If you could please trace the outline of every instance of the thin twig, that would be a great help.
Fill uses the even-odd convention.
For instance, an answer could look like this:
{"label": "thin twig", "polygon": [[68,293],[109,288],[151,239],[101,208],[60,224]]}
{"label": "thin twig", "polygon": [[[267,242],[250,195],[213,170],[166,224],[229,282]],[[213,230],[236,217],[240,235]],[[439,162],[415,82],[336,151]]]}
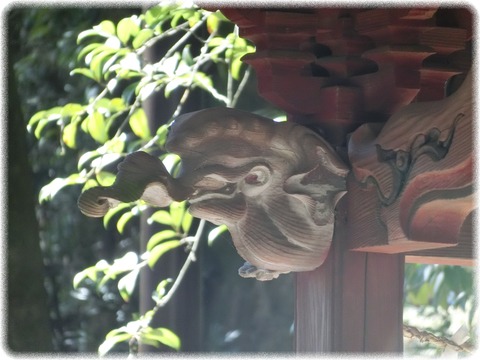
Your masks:
{"label": "thin twig", "polygon": [[167,58],[174,54],[180,46],[188,40],[197,29],[203,25],[206,20],[208,16],[209,15],[204,15],[201,20],[200,20],[192,27],[188,30],[186,34],[175,43],[166,53],[164,57],[165,58]]}
{"label": "thin twig", "polygon": [[248,66],[242,79],[236,91],[232,101],[231,102],[230,107],[235,107],[238,101],[240,96],[244,89],[248,81],[251,72],[251,68],[252,67]]}
{"label": "thin twig", "polygon": [[460,345],[449,339],[444,337],[437,336],[431,333],[426,331],[420,330],[412,326],[407,325],[403,324],[403,336],[410,339],[414,338],[422,342],[426,342],[431,343],[444,349],[448,347],[453,349],[458,352],[466,352],[471,353],[475,350],[471,344],[465,343]]}
{"label": "thin twig", "polygon": [[186,260],[178,274],[173,284],[165,296],[163,296],[157,304],[154,309],[155,312],[160,308],[166,305],[173,295],[179,286],[192,262],[196,261],[196,253],[205,225],[206,221],[203,219],[201,219],[195,235],[192,241],[192,246]]}
{"label": "thin twig", "polygon": [[161,34],[150,39],[142,46],[136,50],[137,54],[141,55],[146,50],[157,42],[163,39],[164,38],[174,35],[178,32],[181,31],[187,31],[188,33],[188,23],[186,22],[174,28],[171,28],[167,30]]}
{"label": "thin twig", "polygon": [[199,69],[202,62],[201,60],[206,57],[206,53],[208,49],[208,44],[211,39],[217,34],[214,30],[209,36],[200,50],[200,54],[197,61],[192,69],[188,85],[187,84],[186,89],[181,98],[179,102],[175,111],[172,116],[172,120],[178,116],[181,112],[184,105],[188,97],[192,87],[195,76]]}

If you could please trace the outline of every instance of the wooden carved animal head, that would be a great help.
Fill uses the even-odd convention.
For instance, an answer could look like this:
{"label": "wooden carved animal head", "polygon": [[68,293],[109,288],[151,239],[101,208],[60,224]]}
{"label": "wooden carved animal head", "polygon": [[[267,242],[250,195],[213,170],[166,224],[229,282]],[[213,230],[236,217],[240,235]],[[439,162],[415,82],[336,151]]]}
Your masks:
{"label": "wooden carved animal head", "polygon": [[79,199],[79,206],[82,212],[89,216],[102,216],[119,202],[130,202],[140,198],[155,206],[167,206],[173,201],[189,200],[192,215],[219,224],[227,225],[238,253],[247,261],[239,270],[240,276],[268,280],[275,278],[282,273],[313,270],[322,264],[327,256],[333,234],[335,205],[346,190],[345,180],[348,170],[326,141],[309,129],[294,123],[276,123],[269,119],[241,111],[228,108],[211,108],[180,116],[171,126],[166,145],[168,151],[178,154],[182,159],[180,175],[176,178],[171,177],[160,160],[144,152],[131,153],[119,166],[119,171],[115,183],[109,187],[95,187],[84,192]]}

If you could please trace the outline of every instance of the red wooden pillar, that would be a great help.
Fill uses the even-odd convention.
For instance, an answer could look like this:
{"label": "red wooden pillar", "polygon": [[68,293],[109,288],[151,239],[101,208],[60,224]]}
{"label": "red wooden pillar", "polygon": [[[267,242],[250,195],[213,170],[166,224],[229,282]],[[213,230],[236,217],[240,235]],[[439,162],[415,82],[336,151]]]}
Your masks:
{"label": "red wooden pillar", "polygon": [[[296,352],[401,352],[403,347],[402,326],[404,254],[450,258],[446,261],[453,264],[461,257],[472,258],[471,221],[471,148],[461,143],[471,128],[471,93],[464,89],[456,102],[443,102],[403,111],[398,110],[413,102],[440,100],[456,89],[448,86],[454,75],[464,76],[470,67],[471,15],[467,9],[437,9],[388,8],[370,9],[334,8],[296,9],[222,9],[223,13],[240,27],[240,34],[256,43],[256,53],[243,58],[257,71],[260,95],[287,112],[289,120],[317,128],[354,168],[347,181],[348,193],[338,205],[333,244],[326,262],[317,270],[296,274]],[[445,218],[445,213],[434,212],[436,203],[454,208],[443,223],[453,226],[449,239],[440,239],[428,234],[430,230],[441,238],[443,224],[428,228],[434,219]],[[453,190],[432,179],[441,171],[445,179],[461,179]],[[353,133],[351,141],[347,141],[348,133]]]}

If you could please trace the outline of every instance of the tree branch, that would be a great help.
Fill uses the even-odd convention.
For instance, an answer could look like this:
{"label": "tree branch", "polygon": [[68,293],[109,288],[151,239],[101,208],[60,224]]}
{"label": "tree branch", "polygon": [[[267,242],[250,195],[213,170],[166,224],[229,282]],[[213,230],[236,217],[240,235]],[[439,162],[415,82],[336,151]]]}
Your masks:
{"label": "tree branch", "polygon": [[448,347],[458,352],[464,352],[471,353],[475,350],[472,344],[466,343],[460,345],[447,338],[438,336],[426,331],[420,330],[412,326],[407,325],[403,324],[403,337],[411,339],[416,339],[423,343],[423,342],[427,342],[435,345],[444,349]]}

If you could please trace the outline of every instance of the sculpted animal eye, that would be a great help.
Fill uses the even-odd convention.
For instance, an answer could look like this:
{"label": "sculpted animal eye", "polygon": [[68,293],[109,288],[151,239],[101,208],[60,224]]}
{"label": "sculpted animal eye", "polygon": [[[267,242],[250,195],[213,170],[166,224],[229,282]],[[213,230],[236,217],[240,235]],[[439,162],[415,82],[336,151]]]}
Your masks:
{"label": "sculpted animal eye", "polygon": [[270,172],[268,168],[264,166],[257,166],[253,168],[252,168],[249,173],[243,180],[245,184],[252,185],[261,185],[265,184],[268,180],[270,176]]}
{"label": "sculpted animal eye", "polygon": [[258,181],[258,175],[256,174],[248,174],[245,178],[245,183],[254,185],[255,184],[260,184],[260,181]]}

